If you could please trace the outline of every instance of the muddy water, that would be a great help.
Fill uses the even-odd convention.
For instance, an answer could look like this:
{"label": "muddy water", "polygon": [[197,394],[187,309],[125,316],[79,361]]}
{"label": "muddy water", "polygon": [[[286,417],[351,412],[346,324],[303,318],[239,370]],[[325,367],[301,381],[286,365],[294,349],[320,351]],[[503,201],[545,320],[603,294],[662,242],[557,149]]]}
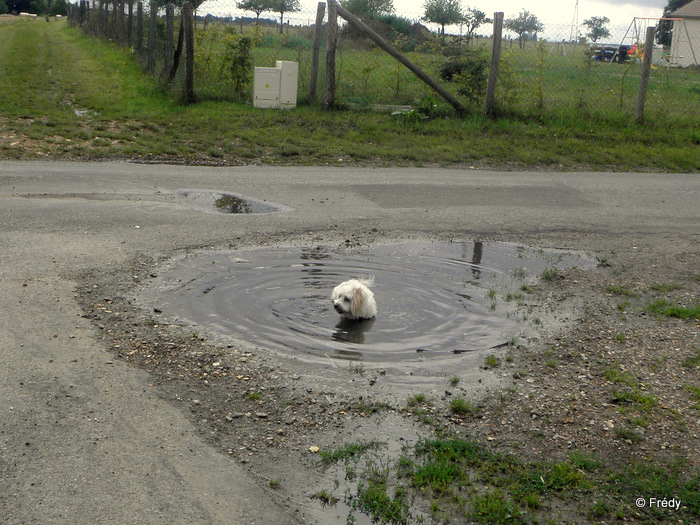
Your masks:
{"label": "muddy water", "polygon": [[[524,283],[535,281],[545,270],[592,266],[592,261],[582,254],[560,251],[535,249],[507,243],[405,243],[354,249],[320,247],[275,247],[199,253],[174,260],[142,295],[146,304],[160,311],[170,319],[204,327],[215,332],[280,352],[309,363],[327,363],[328,359],[358,361],[379,366],[414,362],[442,362],[442,366],[461,355],[504,345],[518,335],[519,326],[505,305],[506,293],[517,294]],[[378,308],[377,320],[350,323],[340,321],[330,302],[330,293],[335,285],[350,277],[375,276],[374,292]]]}
{"label": "muddy water", "polygon": [[182,200],[186,204],[203,213],[214,214],[253,214],[291,212],[293,209],[283,205],[272,203],[262,201],[234,193],[209,190],[183,189],[175,192]]}

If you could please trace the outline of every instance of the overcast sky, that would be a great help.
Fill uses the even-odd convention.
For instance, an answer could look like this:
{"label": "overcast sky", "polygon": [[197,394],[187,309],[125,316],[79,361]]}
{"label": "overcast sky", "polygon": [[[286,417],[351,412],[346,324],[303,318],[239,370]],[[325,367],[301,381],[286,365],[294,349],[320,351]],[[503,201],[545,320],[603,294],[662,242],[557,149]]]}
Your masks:
{"label": "overcast sky", "polygon": [[[503,11],[506,19],[517,15],[523,8],[532,13],[545,25],[545,32],[557,31],[569,33],[574,17],[576,0],[462,0],[462,6],[483,10],[490,19],[495,11]],[[580,25],[585,19],[595,16],[608,17],[611,21],[608,27],[615,33],[615,29],[624,31],[630,26],[635,17],[644,18],[660,18],[669,0],[578,0],[578,20]],[[425,0],[393,0],[396,14],[418,21],[423,14]],[[199,9],[200,15],[208,12],[224,16],[237,13],[235,9],[236,0],[207,0]],[[289,13],[288,18],[305,23],[312,23],[318,0],[301,0],[302,13]],[[267,13],[262,16],[272,18],[275,16]]]}
{"label": "overcast sky", "polygon": [[[572,25],[577,0],[462,0],[462,6],[481,9],[491,18],[495,11],[503,11],[506,19],[513,16],[517,16],[521,10],[525,9],[537,16],[540,21],[561,25]],[[578,0],[578,14],[579,22],[594,16],[607,16],[611,21],[609,26],[628,26],[635,17],[661,17],[668,0],[600,0],[596,1],[586,0]],[[420,18],[423,13],[423,5],[425,0],[393,0],[396,13],[411,18]],[[317,4],[309,2],[312,6]]]}

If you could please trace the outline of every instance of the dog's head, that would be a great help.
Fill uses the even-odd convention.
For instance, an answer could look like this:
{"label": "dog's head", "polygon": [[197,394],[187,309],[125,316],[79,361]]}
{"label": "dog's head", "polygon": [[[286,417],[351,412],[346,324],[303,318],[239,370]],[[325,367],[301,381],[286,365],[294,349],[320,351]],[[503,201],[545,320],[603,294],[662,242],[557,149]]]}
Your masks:
{"label": "dog's head", "polygon": [[374,300],[373,294],[369,288],[373,281],[371,280],[365,280],[351,279],[340,284],[334,288],[331,297],[334,309],[343,317],[349,319],[369,319],[376,317],[376,304]]}

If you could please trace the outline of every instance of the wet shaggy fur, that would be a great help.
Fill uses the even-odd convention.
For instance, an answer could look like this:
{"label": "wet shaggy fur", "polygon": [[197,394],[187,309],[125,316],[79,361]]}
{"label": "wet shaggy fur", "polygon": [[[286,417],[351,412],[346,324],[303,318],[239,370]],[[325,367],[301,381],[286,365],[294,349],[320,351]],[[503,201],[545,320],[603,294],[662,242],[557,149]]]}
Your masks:
{"label": "wet shaggy fur", "polygon": [[374,279],[351,279],[336,286],[332,293],[331,298],[334,308],[342,318],[353,320],[374,319],[377,314],[377,308],[373,293],[370,289],[374,282]]}

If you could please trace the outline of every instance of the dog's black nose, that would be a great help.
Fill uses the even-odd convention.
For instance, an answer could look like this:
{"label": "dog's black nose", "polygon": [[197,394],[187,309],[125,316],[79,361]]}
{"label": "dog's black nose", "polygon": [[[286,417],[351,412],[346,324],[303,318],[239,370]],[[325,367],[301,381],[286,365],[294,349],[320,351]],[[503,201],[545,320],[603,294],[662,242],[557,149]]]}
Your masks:
{"label": "dog's black nose", "polygon": [[343,313],[343,311],[339,304],[335,303],[337,304],[334,304],[334,309],[339,313]]}

